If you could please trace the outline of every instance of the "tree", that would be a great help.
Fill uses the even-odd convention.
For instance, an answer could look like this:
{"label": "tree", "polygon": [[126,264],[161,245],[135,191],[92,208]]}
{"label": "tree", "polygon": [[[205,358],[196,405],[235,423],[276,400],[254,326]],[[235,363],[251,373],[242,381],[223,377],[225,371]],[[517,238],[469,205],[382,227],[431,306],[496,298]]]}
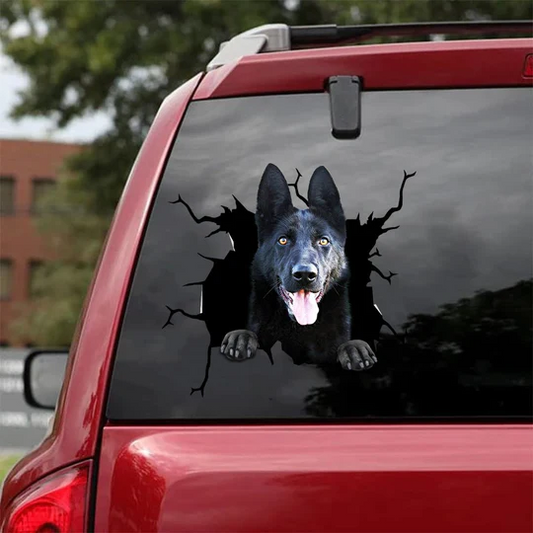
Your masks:
{"label": "tree", "polygon": [[[530,0],[407,0],[403,1],[389,0],[263,0],[259,1],[215,0],[140,0],[91,2],[55,0],[4,0],[1,7],[0,36],[4,51],[29,77],[31,83],[12,113],[14,117],[41,116],[53,118],[59,127],[64,127],[73,119],[98,110],[105,110],[112,118],[114,126],[83,151],[70,159],[65,170],[70,179],[62,180],[60,200],[71,206],[64,212],[59,232],[64,243],[60,260],[52,266],[60,270],[42,287],[49,317],[36,328],[31,327],[40,305],[29,313],[26,328],[29,341],[49,344],[69,340],[75,320],[73,309],[79,309],[89,275],[98,254],[85,254],[84,268],[73,268],[65,247],[81,245],[79,236],[82,232],[89,249],[97,250],[105,232],[100,230],[107,225],[139,147],[163,98],[184,81],[203,69],[223,41],[246,29],[269,22],[285,22],[290,24],[349,23],[369,23],[398,21],[500,18],[531,18],[532,10]],[[86,223],[80,213],[95,220],[99,218],[98,231],[87,232]],[[64,309],[70,319],[60,322],[54,321],[56,308]],[[56,282],[62,286],[66,277],[73,289],[64,294],[58,293]],[[28,28],[24,35],[11,31],[15,24]],[[43,220],[42,227],[58,229],[57,221],[51,224]],[[71,217],[73,206],[77,206],[77,216]]]}
{"label": "tree", "polygon": [[306,400],[306,412],[315,416],[465,416],[528,415],[531,411],[532,370],[531,347],[533,341],[532,314],[532,301],[533,279],[523,279],[511,286],[493,291],[484,290],[459,300],[441,305],[437,313],[411,315],[401,327],[402,335],[392,335],[382,330],[378,355],[381,364],[371,373],[344,372],[338,365],[323,368],[328,384],[311,390]]}

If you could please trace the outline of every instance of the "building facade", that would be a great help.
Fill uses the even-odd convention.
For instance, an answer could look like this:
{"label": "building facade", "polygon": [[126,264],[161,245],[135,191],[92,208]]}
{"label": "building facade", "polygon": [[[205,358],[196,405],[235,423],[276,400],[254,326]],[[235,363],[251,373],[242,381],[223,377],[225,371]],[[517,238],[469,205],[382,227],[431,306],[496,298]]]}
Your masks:
{"label": "building facade", "polygon": [[[36,271],[43,263],[52,258],[52,251],[36,228],[35,219],[43,199],[55,187],[59,172],[65,158],[78,152],[82,147],[78,145],[43,141],[0,139],[0,346],[17,346],[10,325],[19,315],[24,304],[32,300],[32,280]],[[19,340],[18,344],[25,342]]]}

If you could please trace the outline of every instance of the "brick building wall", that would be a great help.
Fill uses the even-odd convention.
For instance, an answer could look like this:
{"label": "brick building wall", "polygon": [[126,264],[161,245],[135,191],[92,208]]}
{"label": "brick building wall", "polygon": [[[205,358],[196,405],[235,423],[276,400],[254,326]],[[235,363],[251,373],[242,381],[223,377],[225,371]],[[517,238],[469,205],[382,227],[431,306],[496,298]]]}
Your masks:
{"label": "brick building wall", "polygon": [[47,186],[55,182],[64,159],[80,150],[81,145],[40,141],[0,139],[0,194],[2,194],[0,216],[0,258],[2,282],[0,297],[0,345],[16,345],[9,326],[20,311],[21,304],[30,301],[30,286],[32,265],[37,265],[52,257],[51,252],[42,236],[36,229],[34,213],[39,194]]}

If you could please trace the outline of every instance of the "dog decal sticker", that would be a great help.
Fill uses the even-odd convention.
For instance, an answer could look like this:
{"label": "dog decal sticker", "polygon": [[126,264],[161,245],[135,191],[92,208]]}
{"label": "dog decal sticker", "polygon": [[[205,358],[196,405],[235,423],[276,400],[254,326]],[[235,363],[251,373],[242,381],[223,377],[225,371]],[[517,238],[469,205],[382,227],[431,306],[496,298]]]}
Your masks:
{"label": "dog decal sticker", "polygon": [[[383,325],[395,333],[374,304],[370,278],[375,273],[390,283],[395,273],[383,274],[370,260],[381,255],[376,247],[379,236],[399,226],[384,227],[389,218],[403,207],[403,191],[407,180],[414,175],[405,172],[400,189],[398,205],[389,209],[383,217],[369,216],[364,224],[359,218],[346,220],[339,192],[331,175],[325,167],[318,167],[310,178],[307,198],[301,194],[298,187],[301,174],[297,171],[296,181],[289,184],[278,167],[269,163],[264,171],[258,188],[256,214],[249,211],[234,197],[235,209],[223,206],[223,213],[217,217],[197,217],[190,206],[180,196],[170,204],[182,204],[196,223],[212,223],[219,226],[206,237],[222,232],[228,233],[234,246],[223,259],[204,257],[214,265],[204,281],[188,283],[201,286],[203,303],[201,313],[194,314],[167,306],[169,314],[163,328],[173,324],[171,319],[178,313],[189,318],[204,321],[210,336],[204,378],[200,386],[191,389],[191,394],[199,391],[203,395],[209,376],[212,349],[216,348],[231,362],[244,362],[254,358],[259,350],[265,351],[273,365],[271,349],[279,341],[283,350],[297,364],[336,365],[348,372],[368,370],[377,362],[376,343]],[[307,208],[299,209],[293,206],[290,187]]]}

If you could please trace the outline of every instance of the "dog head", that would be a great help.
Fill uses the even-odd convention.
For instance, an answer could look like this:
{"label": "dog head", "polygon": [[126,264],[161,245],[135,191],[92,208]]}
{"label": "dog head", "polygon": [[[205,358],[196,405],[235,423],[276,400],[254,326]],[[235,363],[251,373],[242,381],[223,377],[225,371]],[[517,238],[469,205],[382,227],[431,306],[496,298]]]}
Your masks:
{"label": "dog head", "polygon": [[269,164],[265,170],[259,186],[256,216],[259,245],[261,252],[261,271],[287,308],[289,316],[301,325],[311,325],[317,320],[320,301],[333,284],[344,276],[347,267],[344,252],[346,237],[346,222],[337,188],[329,172],[322,166],[315,170],[310,181],[308,193],[309,209],[299,210],[293,206],[288,185],[282,173],[275,165]]}

